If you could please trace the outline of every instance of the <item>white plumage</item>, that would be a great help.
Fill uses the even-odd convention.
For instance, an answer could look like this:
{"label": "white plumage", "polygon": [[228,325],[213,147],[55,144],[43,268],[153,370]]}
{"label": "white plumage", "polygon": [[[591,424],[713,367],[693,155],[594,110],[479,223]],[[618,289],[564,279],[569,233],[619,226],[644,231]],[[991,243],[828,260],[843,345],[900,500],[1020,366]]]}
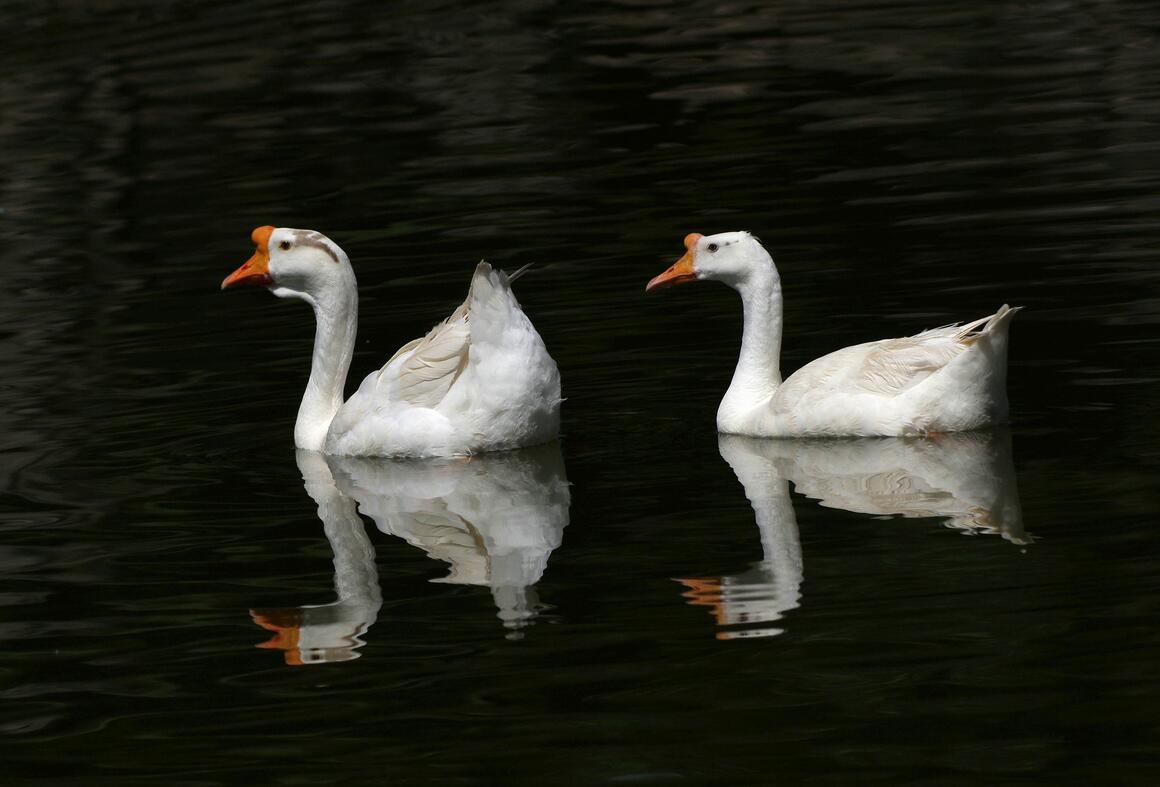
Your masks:
{"label": "white plumage", "polygon": [[721,432],[762,437],[879,435],[896,436],[968,430],[1006,421],[1008,414],[1006,387],[1007,336],[1011,317],[1020,309],[1002,306],[996,313],[967,324],[931,329],[910,337],[877,341],[844,348],[812,361],[782,382],[779,364],[782,330],[781,282],[771,257],[754,237],[741,231],[705,237],[694,233],[686,238],[687,254],[664,273],[650,281],[647,289],[699,279],[720,279],[741,293],[744,311],[742,347],[733,380],[718,410],[717,423]]}
{"label": "white plumage", "polygon": [[352,352],[357,323],[357,288],[347,255],[331,240],[311,231],[266,227],[253,232],[258,249],[253,258],[223,282],[223,287],[250,282],[268,285],[277,296],[302,298],[314,307],[317,324],[313,364],[294,432],[297,447],[338,455],[417,457],[458,455],[517,448],[544,442],[558,435],[560,395],[559,371],[538,333],[516,300],[507,275],[482,262],[477,266],[465,301],[423,337],[403,345],[382,368],[368,375],[348,401],[342,403],[342,391]]}
{"label": "white plumage", "polygon": [[403,346],[383,368],[367,376],[352,397],[339,409],[328,429],[324,451],[340,455],[437,456],[503,450],[541,443],[558,434],[560,387],[558,369],[511,290],[509,277],[485,263],[478,264],[467,299],[449,317],[423,337]]}

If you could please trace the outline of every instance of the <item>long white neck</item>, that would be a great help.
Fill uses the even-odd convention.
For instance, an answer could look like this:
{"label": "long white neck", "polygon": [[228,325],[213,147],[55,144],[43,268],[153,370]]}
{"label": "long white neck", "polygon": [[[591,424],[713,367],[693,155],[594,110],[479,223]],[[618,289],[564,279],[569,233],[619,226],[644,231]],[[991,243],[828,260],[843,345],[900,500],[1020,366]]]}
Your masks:
{"label": "long white neck", "polygon": [[299,409],[295,429],[295,443],[298,448],[319,451],[323,450],[326,434],[331,422],[344,400],[344,387],[354,348],[358,318],[358,299],[356,286],[352,276],[349,282],[345,281],[314,297],[306,298],[315,311],[316,329],[311,372]]}
{"label": "long white neck", "polygon": [[782,298],[780,280],[771,258],[764,254],[765,259],[754,265],[746,278],[736,283],[743,305],[743,331],[740,355],[730,386],[718,409],[717,424],[721,432],[745,434],[760,434],[763,430],[759,426],[767,405],[782,380],[780,369],[780,354],[782,335]]}

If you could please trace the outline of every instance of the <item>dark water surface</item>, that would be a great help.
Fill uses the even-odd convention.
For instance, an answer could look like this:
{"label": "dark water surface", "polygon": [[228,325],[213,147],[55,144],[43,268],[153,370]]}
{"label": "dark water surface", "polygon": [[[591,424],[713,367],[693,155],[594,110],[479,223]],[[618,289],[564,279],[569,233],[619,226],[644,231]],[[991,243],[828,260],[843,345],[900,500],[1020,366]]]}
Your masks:
{"label": "dark water surface", "polygon": [[[843,784],[1155,784],[1160,688],[1157,381],[1160,377],[1160,12],[1149,2],[632,2],[616,3],[60,2],[0,8],[0,263],[0,747],[6,784]],[[219,293],[219,281],[250,254],[249,229],[260,224],[319,228],[350,252],[362,286],[361,333],[351,377],[357,380],[459,303],[475,261],[537,266],[517,292],[560,365],[566,397],[561,444],[502,459],[414,466],[332,461],[293,452],[291,431],[314,334],[308,309],[258,292]],[[740,303],[729,289],[704,283],[644,298],[643,284],[679,256],[685,232],[755,231],[779,260],[787,303],[784,371],[844,345],[985,315],[1004,302],[1025,305],[1011,331],[1011,430],[944,440],[769,444],[717,437],[712,418],[737,356]]]}

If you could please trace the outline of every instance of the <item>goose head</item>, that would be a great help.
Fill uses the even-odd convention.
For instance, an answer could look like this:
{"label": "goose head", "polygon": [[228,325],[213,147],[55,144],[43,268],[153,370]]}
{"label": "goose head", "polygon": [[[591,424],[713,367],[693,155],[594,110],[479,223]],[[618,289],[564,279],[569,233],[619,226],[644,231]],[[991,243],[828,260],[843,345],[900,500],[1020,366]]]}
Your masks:
{"label": "goose head", "polygon": [[223,280],[221,289],[243,285],[256,285],[265,286],[278,297],[295,297],[309,301],[317,301],[327,293],[348,288],[354,283],[353,272],[348,257],[338,245],[321,233],[311,230],[262,226],[253,230],[251,238],[256,248],[251,258]]}
{"label": "goose head", "polygon": [[694,232],[684,238],[686,254],[664,272],[651,280],[646,286],[647,291],[701,279],[720,280],[737,290],[756,273],[769,271],[772,267],[772,259],[756,238],[747,232],[737,231],[705,236]]}

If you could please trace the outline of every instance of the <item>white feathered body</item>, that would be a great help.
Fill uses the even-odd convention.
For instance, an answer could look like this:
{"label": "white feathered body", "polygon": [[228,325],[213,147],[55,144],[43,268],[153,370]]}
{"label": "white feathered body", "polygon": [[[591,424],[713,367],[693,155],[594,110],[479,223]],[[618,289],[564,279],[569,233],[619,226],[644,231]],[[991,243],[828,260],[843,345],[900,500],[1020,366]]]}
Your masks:
{"label": "white feathered body", "polygon": [[425,336],[403,346],[381,369],[368,375],[331,421],[325,443],[325,453],[341,455],[442,456],[504,450],[541,443],[556,437],[559,428],[560,380],[557,366],[511,290],[509,276],[485,263],[478,264],[466,301]]}
{"label": "white feathered body", "polygon": [[881,340],[847,347],[810,362],[774,388],[764,403],[744,409],[731,406],[727,396],[718,415],[718,426],[722,432],[760,436],[899,436],[964,431],[1007,421],[1008,413],[1006,382],[1008,331],[1011,317],[1020,309],[1003,306],[994,314],[971,323],[928,330],[911,337]]}

